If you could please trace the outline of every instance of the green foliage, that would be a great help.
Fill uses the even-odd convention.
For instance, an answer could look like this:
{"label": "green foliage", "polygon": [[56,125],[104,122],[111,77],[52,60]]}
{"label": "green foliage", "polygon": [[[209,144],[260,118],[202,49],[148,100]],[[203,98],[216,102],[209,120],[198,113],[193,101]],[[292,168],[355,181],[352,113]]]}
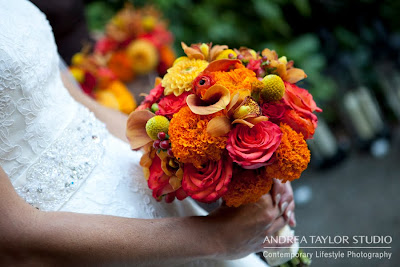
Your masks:
{"label": "green foliage", "polygon": [[88,4],[86,10],[86,15],[88,23],[89,28],[92,30],[102,30],[107,22],[113,15],[116,12],[105,2],[101,1],[97,1]]}
{"label": "green foliage", "polygon": [[[212,42],[216,44],[226,44],[232,48],[247,46],[259,51],[267,47],[276,50],[279,55],[286,55],[289,60],[293,58],[296,67],[303,68],[309,76],[301,85],[309,89],[319,103],[333,99],[338,90],[335,82],[324,73],[328,68],[328,60],[335,60],[340,51],[347,51],[352,57],[352,65],[361,68],[369,65],[373,61],[371,47],[368,45],[376,40],[376,33],[371,29],[371,25],[367,25],[359,31],[350,23],[341,19],[336,20],[332,26],[326,20],[327,16],[336,17],[345,12],[344,18],[353,18],[356,14],[354,10],[365,9],[369,4],[370,10],[375,11],[373,5],[377,1],[365,0],[357,3],[353,2],[330,1],[325,3],[313,2],[309,0],[257,0],[243,1],[221,0],[134,0],[135,5],[153,4],[160,9],[170,24],[170,28],[176,37],[175,48],[179,56],[183,54],[179,42],[183,41],[187,44],[202,42]],[[88,7],[88,16],[90,28],[99,29],[110,16],[111,10],[115,11],[123,6],[124,0],[93,1]],[[385,5],[377,5],[376,11],[391,18],[393,25],[398,24],[395,18],[396,13],[393,9],[399,6],[398,1],[384,0]],[[321,44],[321,36],[317,34],[318,27],[327,22],[326,26],[335,42],[331,51]],[[363,75],[368,78],[372,75]]]}

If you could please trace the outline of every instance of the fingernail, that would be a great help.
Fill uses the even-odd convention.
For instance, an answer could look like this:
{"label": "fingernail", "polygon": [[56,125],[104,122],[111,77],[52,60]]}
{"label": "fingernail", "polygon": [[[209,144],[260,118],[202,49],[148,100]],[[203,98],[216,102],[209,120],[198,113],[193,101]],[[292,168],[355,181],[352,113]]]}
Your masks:
{"label": "fingernail", "polygon": [[292,214],[292,218],[291,218],[293,223],[293,227],[296,227],[296,222],[294,214]]}
{"label": "fingernail", "polygon": [[288,205],[287,201],[286,203],[285,201],[281,206],[281,212],[283,213],[287,207]]}
{"label": "fingernail", "polygon": [[289,210],[286,215],[287,219],[290,219],[292,214],[292,212],[293,211]]}
{"label": "fingernail", "polygon": [[278,205],[280,201],[281,197],[281,194],[277,194],[275,198],[275,204]]}

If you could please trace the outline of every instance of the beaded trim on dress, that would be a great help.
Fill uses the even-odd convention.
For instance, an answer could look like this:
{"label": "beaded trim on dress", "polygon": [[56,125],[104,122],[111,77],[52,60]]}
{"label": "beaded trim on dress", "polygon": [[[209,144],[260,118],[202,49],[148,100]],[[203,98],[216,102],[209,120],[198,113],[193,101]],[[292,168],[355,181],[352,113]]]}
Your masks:
{"label": "beaded trim on dress", "polygon": [[107,132],[104,125],[95,118],[94,115],[85,108],[80,106],[75,117],[70,124],[55,141],[26,171],[26,175],[19,178],[13,184],[18,194],[27,202],[38,209],[47,211],[52,210],[57,210],[74,194],[96,166],[103,155],[104,147],[104,141],[107,135]]}

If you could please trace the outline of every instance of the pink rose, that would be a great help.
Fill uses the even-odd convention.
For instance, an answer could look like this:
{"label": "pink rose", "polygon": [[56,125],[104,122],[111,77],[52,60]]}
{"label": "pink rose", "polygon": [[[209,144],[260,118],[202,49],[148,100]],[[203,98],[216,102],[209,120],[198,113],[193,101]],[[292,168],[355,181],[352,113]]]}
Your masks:
{"label": "pink rose", "polygon": [[162,99],[160,101],[158,104],[159,109],[156,113],[157,115],[161,115],[165,116],[169,119],[172,119],[173,114],[177,112],[183,107],[187,105],[186,103],[186,99],[187,97],[190,93],[189,92],[185,92],[178,96],[176,96],[173,94],[166,96]]}
{"label": "pink rose", "polygon": [[230,183],[232,175],[232,160],[228,156],[218,161],[210,161],[205,164],[203,168],[199,169],[195,168],[193,164],[184,164],[184,173],[182,183],[182,187],[188,195],[197,200],[206,203],[215,201],[225,194],[228,189],[228,184]]}
{"label": "pink rose", "polygon": [[268,162],[280,144],[282,135],[280,128],[275,124],[269,121],[264,121],[258,123],[251,128],[242,124],[238,124],[234,129],[229,132],[226,148],[234,162],[238,163],[242,167],[246,169],[256,169],[268,165]]}

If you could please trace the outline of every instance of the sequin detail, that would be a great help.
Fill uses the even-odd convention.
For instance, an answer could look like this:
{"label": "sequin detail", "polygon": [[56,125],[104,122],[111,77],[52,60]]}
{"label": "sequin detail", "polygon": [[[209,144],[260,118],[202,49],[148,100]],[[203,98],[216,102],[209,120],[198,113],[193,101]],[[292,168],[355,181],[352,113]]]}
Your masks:
{"label": "sequin detail", "polygon": [[25,177],[20,177],[14,184],[17,193],[31,205],[41,210],[47,211],[52,210],[58,210],[74,194],[96,166],[103,155],[104,149],[104,138],[107,136],[105,126],[100,122],[85,107],[80,107],[77,112],[75,117],[70,124],[50,147],[46,149],[42,155],[27,169]]}

